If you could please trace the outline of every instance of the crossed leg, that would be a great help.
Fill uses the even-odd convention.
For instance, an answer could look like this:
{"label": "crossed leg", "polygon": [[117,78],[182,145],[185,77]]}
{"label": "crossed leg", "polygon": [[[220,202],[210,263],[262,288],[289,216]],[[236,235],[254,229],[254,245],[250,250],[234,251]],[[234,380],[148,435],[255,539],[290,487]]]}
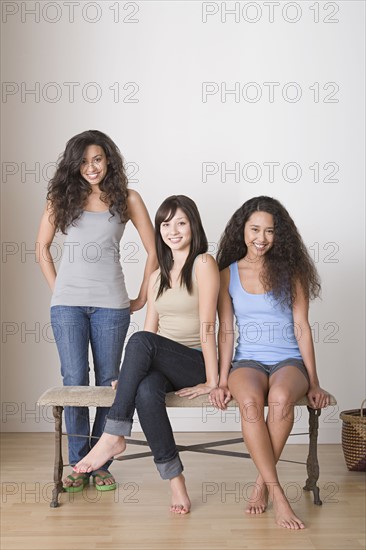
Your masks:
{"label": "crossed leg", "polygon": [[[254,490],[246,511],[253,514],[265,512],[269,495],[273,503],[276,523],[283,527],[293,529],[300,529],[304,527],[303,522],[295,515],[286,498],[278,479],[276,465],[293,425],[294,415],[294,405],[299,398],[307,393],[308,383],[304,375],[295,366],[287,366],[278,370],[268,379],[266,374],[258,370],[250,368],[243,368],[235,370],[229,377],[229,387],[232,394],[240,405],[242,420],[242,428],[243,436],[249,451],[259,473]],[[267,422],[264,418],[264,404],[266,396],[269,406]]]}
{"label": "crossed leg", "polygon": [[190,511],[190,503],[182,473],[183,468],[179,458],[165,406],[165,395],[168,390],[176,390],[201,383],[205,380],[205,369],[202,353],[160,336],[146,331],[142,331],[132,335],[127,345],[123,365],[120,372],[115,400],[110,410],[104,432],[97,443],[85,457],[75,465],[74,471],[81,474],[93,472],[108,460],[124,451],[126,446],[125,436],[131,433],[133,414],[137,406],[141,424],[154,455],[162,479],[169,479],[172,492],[172,502],[170,510],[175,513],[184,514]]}

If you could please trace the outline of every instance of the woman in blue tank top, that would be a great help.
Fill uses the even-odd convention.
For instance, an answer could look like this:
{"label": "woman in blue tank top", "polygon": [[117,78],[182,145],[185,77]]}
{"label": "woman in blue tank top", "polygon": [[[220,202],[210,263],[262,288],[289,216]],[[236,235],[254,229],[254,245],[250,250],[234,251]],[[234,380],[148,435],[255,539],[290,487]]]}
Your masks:
{"label": "woman in blue tank top", "polygon": [[[42,217],[37,239],[38,260],[42,271],[53,293],[51,303],[51,322],[60,358],[63,382],[66,386],[89,385],[89,371],[88,352],[91,345],[96,386],[109,386],[118,376],[124,342],[130,319],[130,312],[139,310],[146,302],[149,276],[156,267],[156,258],[153,227],[143,201],[138,193],[127,189],[128,182],[121,154],[115,143],[101,131],[91,130],[77,135],[69,140],[59,162],[55,175],[49,182],[46,207]],[[135,225],[148,255],[143,279],[137,299],[130,301],[125,287],[119,252],[119,245],[126,223],[130,220]],[[88,408],[65,407],[65,420],[68,433],[88,436],[83,438],[69,436],[69,461],[71,465],[77,463],[91,448],[102,433],[108,408],[98,408],[91,433]],[[92,473],[97,490],[110,490],[116,488],[115,480],[108,471],[109,461]],[[51,246],[57,230],[66,235],[61,264],[57,274],[51,252]],[[70,492],[79,492],[89,481],[89,475],[77,475],[73,473],[64,479],[64,490]]]}
{"label": "woman in blue tank top", "polygon": [[[251,515],[265,512],[269,497],[273,503],[276,523],[282,527],[292,529],[301,529],[305,526],[292,510],[279,482],[276,465],[293,425],[294,417],[294,404],[305,394],[314,408],[324,408],[329,402],[328,393],[319,386],[311,331],[308,319],[308,300],[319,295],[320,285],[317,272],[293,221],[285,208],[276,199],[262,196],[250,199],[237,210],[228,223],[220,241],[217,259],[221,277],[219,301],[219,356],[220,374],[219,387],[210,393],[210,402],[222,410],[233,395],[240,407],[244,440],[258,471],[257,480],[246,510]],[[233,360],[234,338],[234,316],[238,333],[237,344]],[[264,402],[268,400],[268,416],[264,418]]]}

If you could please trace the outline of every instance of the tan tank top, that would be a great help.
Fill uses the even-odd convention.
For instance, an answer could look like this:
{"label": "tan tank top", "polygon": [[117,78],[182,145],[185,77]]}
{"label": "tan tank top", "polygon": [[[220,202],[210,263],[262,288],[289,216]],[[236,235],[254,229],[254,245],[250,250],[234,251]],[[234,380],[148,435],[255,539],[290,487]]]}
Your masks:
{"label": "tan tank top", "polygon": [[[166,290],[159,298],[155,300],[155,306],[159,316],[158,325],[158,334],[191,348],[201,348],[200,333],[199,307],[198,294],[198,287],[195,273],[193,273],[192,282],[192,295],[189,294],[186,287],[177,287]],[[159,277],[155,287],[157,295],[159,284]]]}

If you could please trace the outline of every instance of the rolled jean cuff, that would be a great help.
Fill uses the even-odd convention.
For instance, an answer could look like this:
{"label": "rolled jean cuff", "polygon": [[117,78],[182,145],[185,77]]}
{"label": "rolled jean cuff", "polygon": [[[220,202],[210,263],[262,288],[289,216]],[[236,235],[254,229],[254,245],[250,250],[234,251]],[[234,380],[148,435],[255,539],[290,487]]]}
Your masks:
{"label": "rolled jean cuff", "polygon": [[156,463],[156,466],[159,472],[162,479],[164,480],[169,479],[169,480],[180,475],[183,471],[183,465],[178,455],[175,458],[168,462],[164,463]]}
{"label": "rolled jean cuff", "polygon": [[104,429],[104,432],[111,435],[120,436],[130,436],[131,434],[132,426],[133,422],[128,420],[115,420],[107,418]]}

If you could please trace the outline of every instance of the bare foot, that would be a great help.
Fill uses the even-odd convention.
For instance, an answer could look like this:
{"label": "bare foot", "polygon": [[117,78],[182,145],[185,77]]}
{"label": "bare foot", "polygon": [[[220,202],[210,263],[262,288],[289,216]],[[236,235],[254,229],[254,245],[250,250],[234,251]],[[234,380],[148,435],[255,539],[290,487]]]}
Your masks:
{"label": "bare foot", "polygon": [[276,523],[281,527],[296,530],[305,528],[305,526],[301,519],[296,516],[292,509],[281,488],[277,486],[274,490],[273,507],[274,507],[275,519]]}
{"label": "bare foot", "polygon": [[116,482],[114,476],[107,470],[102,470],[100,469],[96,471],[91,472],[94,479],[94,483],[99,486],[107,486],[116,485]]}
{"label": "bare foot", "polygon": [[66,476],[63,480],[63,486],[65,489],[74,488],[74,489],[84,487],[89,481],[89,477],[90,476],[82,474],[76,476],[74,471],[70,475]]}
{"label": "bare foot", "polygon": [[261,476],[258,476],[253,488],[252,492],[247,505],[245,512],[249,514],[259,514],[263,513],[266,509],[268,504],[268,490]]}
{"label": "bare foot", "polygon": [[180,475],[170,480],[170,484],[172,493],[172,497],[171,502],[170,511],[176,514],[186,514],[190,512],[191,504],[187,491],[183,474]]}
{"label": "bare foot", "polygon": [[124,451],[126,447],[125,438],[121,436],[115,436],[107,433],[103,433],[99,440],[89,453],[73,467],[73,470],[78,473],[90,473],[99,470],[108,460]]}

